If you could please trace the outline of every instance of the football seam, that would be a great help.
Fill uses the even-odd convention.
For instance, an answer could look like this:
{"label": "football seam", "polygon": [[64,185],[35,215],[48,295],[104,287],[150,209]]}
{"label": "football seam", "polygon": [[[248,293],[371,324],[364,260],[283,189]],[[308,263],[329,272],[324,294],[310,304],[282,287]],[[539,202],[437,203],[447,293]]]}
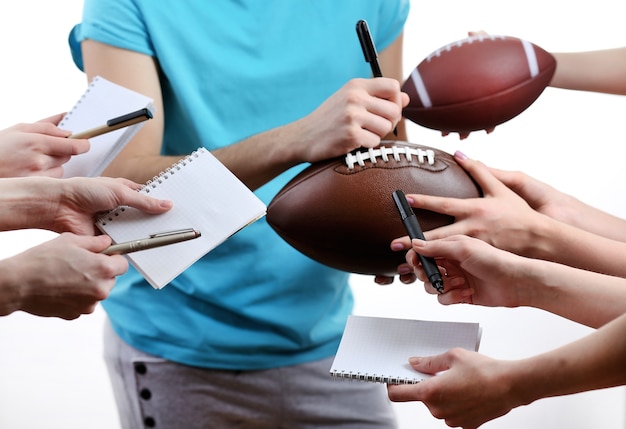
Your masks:
{"label": "football seam", "polygon": [[391,147],[383,146],[376,148],[370,148],[366,151],[359,151],[348,153],[344,159],[345,166],[350,170],[354,169],[356,163],[361,167],[365,167],[365,162],[369,161],[373,164],[377,163],[379,157],[385,163],[390,160],[388,155],[392,155],[394,160],[399,162],[402,161],[400,155],[404,155],[407,161],[412,162],[412,157],[416,156],[419,164],[423,164],[426,157],[429,165],[434,165],[435,161],[435,154],[434,150],[430,149],[415,148],[402,146],[392,145]]}

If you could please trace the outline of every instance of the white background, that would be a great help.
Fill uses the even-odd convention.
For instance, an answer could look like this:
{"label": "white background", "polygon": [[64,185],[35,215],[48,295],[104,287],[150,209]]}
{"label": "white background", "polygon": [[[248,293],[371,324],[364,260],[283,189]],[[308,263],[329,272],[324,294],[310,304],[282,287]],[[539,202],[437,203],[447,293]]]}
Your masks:
{"label": "white background", "polygon": [[[458,149],[494,167],[522,170],[615,215],[626,217],[623,122],[626,98],[548,88],[526,112],[487,135],[481,131],[460,142],[456,134],[443,138],[436,132],[411,125],[408,140],[453,152]],[[71,322],[17,313],[0,319],[0,428],[117,429],[119,425],[101,354],[102,309]],[[493,34],[505,34],[526,39],[552,52],[600,49],[624,45],[626,38],[619,2],[612,0],[583,1],[565,0],[516,2],[451,0],[444,2],[414,2],[405,33],[405,77],[427,54],[450,42],[465,37],[467,31],[483,29]],[[24,0],[0,4],[0,38],[2,45],[0,92],[0,130],[19,122],[31,122],[69,109],[83,92],[87,80],[72,64],[66,40],[69,29],[80,20],[82,0]],[[369,277],[353,276],[353,284],[357,301],[357,314],[439,320],[478,321],[484,327],[481,352],[497,358],[515,359],[548,350],[587,334],[590,329],[533,309],[499,309],[463,306],[442,307],[418,285],[376,286]],[[483,427],[518,429],[531,427],[580,429],[589,428],[617,429],[626,427],[624,388],[619,388],[543,400],[518,409]],[[396,404],[402,429],[417,427],[425,429],[448,427],[432,417],[421,403]],[[54,236],[40,231],[0,233],[0,259]]]}

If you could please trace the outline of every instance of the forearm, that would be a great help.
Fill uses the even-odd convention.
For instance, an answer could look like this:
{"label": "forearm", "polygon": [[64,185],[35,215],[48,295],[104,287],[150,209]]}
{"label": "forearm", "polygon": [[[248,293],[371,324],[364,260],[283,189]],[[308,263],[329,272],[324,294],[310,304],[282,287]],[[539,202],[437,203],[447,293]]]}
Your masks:
{"label": "forearm", "polygon": [[[527,255],[533,257],[556,262],[578,268],[621,277],[626,277],[626,256],[620,258],[620,255],[626,255],[626,242],[608,238],[544,216],[536,225]],[[620,223],[616,220],[616,226]],[[611,222],[608,218],[607,224]]]}
{"label": "forearm", "polygon": [[[332,137],[321,135],[319,122],[315,120],[310,115],[286,125],[257,134],[230,146],[213,151],[214,155],[242,181],[251,189],[256,189],[290,168],[305,162],[314,162],[334,156],[344,156],[347,150],[338,149],[336,154],[328,155],[324,152],[319,151],[322,146],[319,139],[327,138],[329,142]],[[384,139],[396,140],[406,138],[406,134],[404,121],[400,121],[397,128],[398,136],[389,133]],[[337,141],[337,148],[341,147],[344,142]]]}
{"label": "forearm", "polygon": [[527,404],[541,398],[557,396],[603,388],[607,388],[626,384],[626,323],[626,315],[623,315],[595,332],[581,339],[549,352],[513,363],[512,368],[514,392],[520,404]]}
{"label": "forearm", "polygon": [[562,194],[563,201],[559,201],[555,204],[560,207],[554,217],[558,220],[586,231],[605,237],[626,242],[626,220],[611,214],[585,203],[570,195]]}
{"label": "forearm", "polygon": [[522,284],[518,289],[523,295],[520,300],[521,305],[539,308],[585,325],[597,328],[617,318],[626,312],[626,279],[592,272],[546,261],[531,259],[525,259],[520,262],[519,271],[524,273]]}
{"label": "forearm", "polygon": [[[220,149],[212,151],[213,155],[251,189],[256,189],[297,163],[286,158],[286,154],[281,154],[281,146],[278,142],[285,137],[285,133],[281,127],[249,138],[239,143]],[[145,183],[161,172],[172,166],[187,154],[183,154],[179,156],[165,156],[157,154],[124,154],[119,157],[104,171],[104,175],[112,177],[123,177],[139,183]]]}
{"label": "forearm", "polygon": [[598,235],[619,241],[626,242],[626,220],[588,205],[587,209],[582,211],[578,214],[576,222],[572,223],[572,225]]}
{"label": "forearm", "polygon": [[553,53],[557,61],[557,66],[555,74],[550,84],[551,86],[560,88],[607,93],[626,95],[626,51],[626,47],[596,51],[564,53]]}
{"label": "forearm", "polygon": [[297,154],[296,147],[301,144],[310,144],[303,141],[309,134],[302,130],[304,121],[297,121],[290,124],[257,134],[233,145],[213,151],[214,155],[234,174],[251,189],[255,190],[286,170],[302,162],[302,157]]}
{"label": "forearm", "polygon": [[161,172],[165,170],[173,165],[187,154],[183,154],[178,156],[165,156],[156,154],[154,155],[139,155],[135,156],[131,155],[124,156],[120,156],[113,162],[107,168],[103,173],[103,176],[114,177],[122,177],[133,181],[140,184],[143,184],[152,179]]}

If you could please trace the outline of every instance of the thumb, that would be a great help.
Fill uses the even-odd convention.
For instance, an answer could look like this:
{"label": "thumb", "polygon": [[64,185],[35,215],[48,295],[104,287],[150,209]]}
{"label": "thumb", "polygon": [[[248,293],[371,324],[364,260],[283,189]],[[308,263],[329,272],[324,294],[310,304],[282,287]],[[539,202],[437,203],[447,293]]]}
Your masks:
{"label": "thumb", "polygon": [[58,113],[54,115],[43,119],[38,120],[37,122],[51,123],[56,126],[62,120],[65,115],[65,113]]}
{"label": "thumb", "polygon": [[95,253],[99,253],[106,249],[112,242],[111,238],[107,235],[103,235],[91,236],[80,236],[80,240],[83,240],[83,246],[85,249]]}
{"label": "thumb", "polygon": [[407,106],[410,102],[410,98],[408,94],[403,92],[401,92],[401,100],[402,106],[403,108]]}
{"label": "thumb", "polygon": [[427,357],[413,357],[409,358],[409,362],[413,369],[420,372],[427,374],[435,374],[442,371],[446,370],[450,368],[450,362],[446,354]]}

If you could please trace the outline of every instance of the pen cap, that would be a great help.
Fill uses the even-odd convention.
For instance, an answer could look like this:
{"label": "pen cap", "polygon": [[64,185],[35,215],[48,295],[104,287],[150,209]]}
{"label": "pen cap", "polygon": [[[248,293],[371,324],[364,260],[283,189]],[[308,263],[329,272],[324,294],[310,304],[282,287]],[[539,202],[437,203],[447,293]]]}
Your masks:
{"label": "pen cap", "polygon": [[365,20],[359,20],[356,25],[356,30],[366,62],[370,62],[375,61],[378,55],[367,23]]}

